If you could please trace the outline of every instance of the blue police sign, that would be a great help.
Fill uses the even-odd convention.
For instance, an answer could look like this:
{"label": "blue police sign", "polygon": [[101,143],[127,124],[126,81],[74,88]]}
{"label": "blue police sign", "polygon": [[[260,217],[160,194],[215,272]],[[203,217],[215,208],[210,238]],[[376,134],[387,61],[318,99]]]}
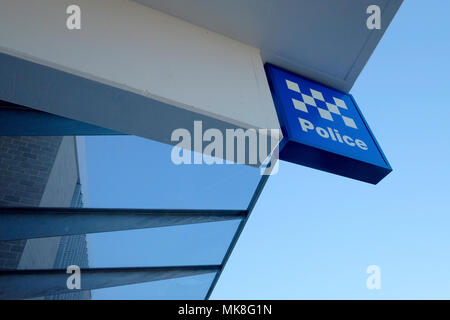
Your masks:
{"label": "blue police sign", "polygon": [[284,137],[280,145],[280,159],[374,184],[378,183],[392,170],[388,162],[352,96],[348,94],[335,90],[269,64],[265,65],[280,124]]}

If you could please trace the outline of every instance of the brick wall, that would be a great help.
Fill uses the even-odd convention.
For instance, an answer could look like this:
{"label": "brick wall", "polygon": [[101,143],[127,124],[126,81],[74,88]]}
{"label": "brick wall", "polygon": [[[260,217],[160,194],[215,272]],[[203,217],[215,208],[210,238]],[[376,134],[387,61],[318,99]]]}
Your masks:
{"label": "brick wall", "polygon": [[[63,137],[10,137],[0,136],[0,206],[39,206],[47,182],[61,142]],[[16,269],[20,259],[26,240],[20,240],[16,241],[0,241],[0,269]]]}
{"label": "brick wall", "polygon": [[[74,141],[66,137],[0,137],[0,206],[61,206],[82,207],[82,198],[80,184],[75,182],[79,179],[76,164],[76,157]],[[33,268],[37,262],[31,256],[36,255],[42,258],[46,264],[54,259],[54,264],[50,268],[64,269],[69,265],[75,264],[84,268],[88,267],[88,256],[86,240],[86,235],[77,235],[42,239],[11,241],[0,241],[0,269]],[[69,293],[37,298],[58,299],[90,299],[90,291],[79,291]],[[58,241],[58,247],[53,258],[48,253],[49,243],[41,243],[47,240]],[[35,246],[30,250],[30,242]],[[24,266],[27,260],[30,265]],[[29,250],[24,250],[26,244]]]}

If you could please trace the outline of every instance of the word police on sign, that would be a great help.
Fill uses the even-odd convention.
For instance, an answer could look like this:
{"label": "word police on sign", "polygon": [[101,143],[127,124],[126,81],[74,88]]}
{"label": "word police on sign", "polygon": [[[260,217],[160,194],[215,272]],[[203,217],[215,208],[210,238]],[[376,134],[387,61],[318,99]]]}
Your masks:
{"label": "word police on sign", "polygon": [[269,64],[265,65],[282,132],[284,137],[280,145],[279,159],[333,173],[347,177],[375,184],[382,180],[392,170],[386,158],[351,95],[335,90]]}

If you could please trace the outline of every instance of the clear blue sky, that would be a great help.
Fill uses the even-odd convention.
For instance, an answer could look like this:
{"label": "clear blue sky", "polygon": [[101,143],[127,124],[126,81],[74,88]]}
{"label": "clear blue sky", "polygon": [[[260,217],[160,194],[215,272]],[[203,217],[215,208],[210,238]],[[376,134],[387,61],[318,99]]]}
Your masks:
{"label": "clear blue sky", "polygon": [[[281,163],[279,173],[270,178],[212,295],[212,299],[374,299],[411,298],[450,299],[450,28],[447,21],[450,1],[438,0],[430,1],[406,0],[351,91],[395,171],[376,186],[371,185],[288,163]],[[173,174],[161,185],[152,185],[152,179],[164,177],[164,173],[154,168],[145,173],[139,171],[151,155],[131,155],[139,149],[139,142],[134,146],[117,141],[116,153],[129,149],[131,162],[121,162],[128,170],[117,170],[117,165],[102,147],[106,141],[88,137],[87,148],[90,197],[93,206],[159,206],[178,207],[217,203],[223,208],[239,206],[247,196],[246,188],[234,187],[236,179],[245,179],[253,187],[256,182],[253,172],[236,169],[212,169],[211,175],[200,175],[198,187],[207,183],[212,192],[189,189],[190,203],[182,196],[183,184],[197,177],[195,169],[181,175]],[[120,251],[122,237],[109,238],[105,235],[97,235],[93,250],[98,253]],[[149,288],[160,288],[140,285],[131,290],[111,289],[98,294],[99,298],[130,297],[147,293]],[[373,263],[381,268],[381,290],[367,290],[366,285],[366,268]],[[133,232],[138,252],[150,252],[156,245],[151,241],[145,242],[147,231]],[[126,253],[114,257],[111,253],[93,257],[93,264],[119,265]],[[232,234],[234,225],[229,223],[218,227],[224,232],[213,242],[214,234],[207,239],[223,250],[224,233]],[[214,262],[218,259],[199,249],[197,253],[199,261]],[[144,265],[152,262],[151,257],[140,256],[131,261]],[[149,199],[156,194],[165,195],[173,184],[178,188],[165,198]],[[181,235],[190,230],[179,228],[177,239],[192,239]],[[168,283],[164,290],[182,290],[183,285],[171,287]],[[221,183],[211,178],[215,174],[226,179]],[[208,276],[203,276],[198,283],[208,283]],[[160,251],[158,262],[168,259]],[[223,197],[227,192],[232,194],[232,201]],[[191,260],[183,254],[181,264]],[[195,240],[185,246],[197,247]]]}
{"label": "clear blue sky", "polygon": [[[271,177],[251,217],[217,286],[212,298],[297,298],[301,299],[340,298],[374,299],[379,298],[450,298],[450,57],[450,28],[448,24],[449,1],[428,1],[406,0],[351,91],[395,170],[377,186],[373,186],[283,162],[278,175]],[[366,267],[372,264],[380,265],[382,275],[382,289],[374,291],[366,288]]]}

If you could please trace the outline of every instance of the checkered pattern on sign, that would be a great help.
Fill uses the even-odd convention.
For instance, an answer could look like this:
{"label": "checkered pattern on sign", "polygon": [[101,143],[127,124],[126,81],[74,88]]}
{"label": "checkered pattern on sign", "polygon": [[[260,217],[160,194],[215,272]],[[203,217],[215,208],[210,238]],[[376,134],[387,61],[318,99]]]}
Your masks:
{"label": "checkered pattern on sign", "polygon": [[[310,89],[311,96],[300,91],[298,83],[293,82],[289,80],[286,80],[287,87],[291,90],[297,92],[301,98],[300,100],[293,98],[292,99],[293,104],[296,109],[309,114],[308,106],[314,107],[318,110],[319,114],[322,118],[330,121],[334,121],[333,115],[340,116],[343,120],[345,125],[352,128],[357,129],[356,123],[352,118],[345,116],[341,114],[341,109],[349,110],[348,108],[343,100],[333,97],[334,103],[327,102],[324,98],[322,93],[314,89]],[[326,109],[319,107],[316,101],[321,101],[326,105]]]}

